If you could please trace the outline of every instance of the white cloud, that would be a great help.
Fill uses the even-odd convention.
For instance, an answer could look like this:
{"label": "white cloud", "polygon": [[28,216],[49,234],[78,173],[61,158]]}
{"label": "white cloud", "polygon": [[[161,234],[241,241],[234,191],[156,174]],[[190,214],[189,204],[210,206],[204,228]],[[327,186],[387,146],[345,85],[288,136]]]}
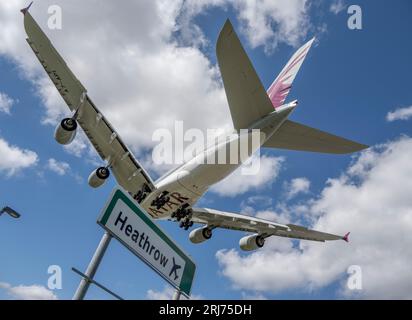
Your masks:
{"label": "white cloud", "polygon": [[246,175],[242,173],[242,169],[240,168],[235,171],[228,177],[212,187],[210,190],[215,193],[222,196],[228,196],[233,197],[237,195],[245,193],[251,190],[256,190],[272,183],[275,181],[280,171],[282,162],[284,161],[284,157],[273,157],[264,155],[260,157],[260,168],[256,175]]}
{"label": "white cloud", "polygon": [[241,23],[242,32],[246,35],[250,45],[254,48],[259,46],[263,46],[266,52],[271,52],[280,43],[285,43],[289,45],[296,46],[304,39],[311,28],[309,16],[309,1],[305,0],[279,0],[275,1],[271,0],[190,0],[185,2],[183,9],[185,13],[183,21],[186,23],[182,26],[187,26],[183,31],[186,35],[188,34],[197,40],[197,43],[204,44],[205,40],[201,31],[193,28],[193,24],[189,25],[191,21],[192,17],[204,12],[211,7],[234,8],[237,16]]}
{"label": "white cloud", "polygon": [[[235,250],[225,250],[217,252],[217,258],[222,269],[222,273],[232,281],[234,287],[243,290],[278,293],[287,290],[299,289],[303,292],[314,290],[336,283],[340,285],[337,295],[371,298],[392,298],[411,299],[412,279],[410,275],[410,266],[412,262],[412,252],[410,248],[412,241],[412,198],[410,194],[412,187],[412,167],[410,161],[412,157],[412,138],[405,137],[367,151],[374,155],[360,156],[340,178],[330,179],[318,198],[308,201],[307,213],[314,218],[314,229],[340,234],[351,231],[351,239],[349,244],[342,241],[319,243],[301,241],[299,247],[294,247],[291,240],[272,237],[262,250],[247,255],[241,254]],[[350,265],[358,265],[362,268],[363,288],[359,293],[347,290],[346,281],[348,277],[347,270]],[[281,245],[273,247],[273,243],[285,243]]]}
{"label": "white cloud", "polygon": [[257,211],[254,215],[258,218],[264,219],[272,221],[279,223],[286,224],[290,222],[290,217],[286,214],[278,213],[272,210],[268,210],[270,209],[266,210]]}
{"label": "white cloud", "polygon": [[247,198],[247,199],[241,202],[241,208],[247,208],[253,206],[264,207],[268,207],[272,205],[273,201],[273,199],[269,196],[258,195],[254,195]]}
{"label": "white cloud", "polygon": [[23,169],[31,167],[36,165],[38,161],[38,157],[36,153],[30,150],[20,148],[16,146],[11,145],[4,139],[0,138],[0,155],[1,153],[0,162],[0,173],[5,172],[9,176],[11,176]]}
{"label": "white cloud", "polygon": [[48,169],[57,174],[61,176],[65,175],[70,169],[70,165],[68,163],[64,162],[57,161],[56,159],[52,158],[51,157],[48,161],[47,166]]}
{"label": "white cloud", "polygon": [[22,285],[12,287],[9,283],[0,282],[0,288],[6,290],[7,294],[13,298],[19,300],[58,300],[57,296],[50,290],[44,287],[45,286],[35,285],[28,286]]}
{"label": "white cloud", "polygon": [[[185,125],[202,129],[220,127],[230,127],[231,123],[224,90],[218,78],[218,70],[198,48],[179,45],[173,35],[182,1],[143,1],[126,3],[121,6],[111,2],[87,1],[50,1],[37,2],[31,7],[31,12],[76,75],[87,88],[90,96],[132,149],[139,152],[153,147],[152,134],[154,129],[161,128],[173,130],[174,120],[183,120]],[[69,112],[54,86],[45,75],[35,56],[24,42],[25,37],[19,8],[25,5],[25,1],[16,1],[11,4],[0,3],[0,53],[14,59],[34,83],[46,108],[44,122],[54,124]],[[47,29],[47,7],[51,4],[61,5],[63,12],[63,29],[57,32]],[[80,141],[72,151],[77,155],[85,149]],[[87,46],[76,45],[83,40],[88,42]],[[192,108],[196,108],[197,117],[193,117]],[[92,17],[86,12],[96,12]],[[95,81],[97,73],[100,81]]]}
{"label": "white cloud", "polygon": [[[237,9],[239,18],[242,21],[244,30],[252,47],[264,46],[266,51],[270,51],[277,47],[278,44],[283,42],[296,47],[302,39],[305,38],[310,27],[308,12],[308,5],[306,0],[284,0],[274,1],[270,0],[256,1],[240,0],[242,1],[234,1],[234,5]],[[275,29],[272,25],[276,25]]]}
{"label": "white cloud", "polygon": [[399,108],[395,110],[388,113],[386,117],[386,120],[390,122],[397,120],[407,120],[412,117],[412,106],[408,106],[410,107]]}
{"label": "white cloud", "polygon": [[299,177],[301,178],[295,178],[290,181],[290,182],[285,184],[286,190],[286,194],[288,199],[291,199],[297,195],[301,193],[308,193],[310,188],[310,182],[307,178],[303,177]]}
{"label": "white cloud", "polygon": [[[152,300],[172,300],[174,293],[177,290],[169,286],[165,286],[163,290],[159,291],[154,290],[150,289],[148,290],[146,295],[147,299]],[[193,300],[199,300],[203,299],[201,295],[191,295],[190,299]],[[187,300],[187,299],[183,294],[180,296],[180,300]]]}
{"label": "white cloud", "polygon": [[83,156],[84,154],[88,149],[87,138],[84,133],[84,132],[80,130],[76,135],[75,139],[69,144],[64,146],[65,151],[79,158]]}
{"label": "white cloud", "polygon": [[150,289],[147,292],[147,296],[146,294],[147,299],[152,300],[172,300],[175,290],[174,288],[168,286],[164,286],[166,287],[161,291],[158,291]]}
{"label": "white cloud", "polygon": [[245,292],[242,292],[241,295],[242,295],[242,299],[247,300],[268,300],[265,296],[260,293],[254,293],[250,294]]}
{"label": "white cloud", "polygon": [[330,6],[330,11],[336,15],[337,14],[338,14],[344,10],[345,10],[346,6],[345,1],[343,0],[333,0]]}
{"label": "white cloud", "polygon": [[7,95],[6,93],[0,92],[0,112],[3,112],[7,114],[10,114],[11,107],[15,104],[16,101]]}

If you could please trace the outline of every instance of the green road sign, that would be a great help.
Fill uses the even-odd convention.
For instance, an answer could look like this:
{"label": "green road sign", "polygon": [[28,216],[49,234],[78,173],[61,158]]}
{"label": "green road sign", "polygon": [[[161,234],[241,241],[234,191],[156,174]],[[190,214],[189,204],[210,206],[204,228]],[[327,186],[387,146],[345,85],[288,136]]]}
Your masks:
{"label": "green road sign", "polygon": [[190,295],[191,289],[196,267],[192,259],[179,248],[178,245],[159,228],[152,219],[126,191],[117,186],[113,191],[97,222],[113,236],[147,264],[173,286],[185,294]]}

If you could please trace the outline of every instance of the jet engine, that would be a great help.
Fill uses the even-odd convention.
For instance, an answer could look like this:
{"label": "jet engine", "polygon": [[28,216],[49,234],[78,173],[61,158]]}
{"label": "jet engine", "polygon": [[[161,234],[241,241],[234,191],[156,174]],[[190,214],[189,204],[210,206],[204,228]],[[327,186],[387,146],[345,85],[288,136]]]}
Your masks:
{"label": "jet engine", "polygon": [[108,168],[104,167],[100,167],[92,172],[89,177],[88,180],[89,185],[94,188],[97,188],[103,185],[110,175],[110,172]]}
{"label": "jet engine", "polygon": [[71,143],[72,142],[76,135],[77,129],[77,123],[75,119],[71,118],[64,118],[56,128],[55,133],[55,139],[59,144],[66,145]]}
{"label": "jet engine", "polygon": [[264,237],[261,236],[257,234],[256,235],[252,235],[244,237],[240,239],[239,244],[240,248],[245,251],[250,251],[263,247],[265,241]]}
{"label": "jet engine", "polygon": [[212,229],[211,229],[207,227],[201,227],[203,228],[198,228],[191,231],[189,235],[189,238],[192,243],[200,243],[205,241],[211,238],[212,236]]}

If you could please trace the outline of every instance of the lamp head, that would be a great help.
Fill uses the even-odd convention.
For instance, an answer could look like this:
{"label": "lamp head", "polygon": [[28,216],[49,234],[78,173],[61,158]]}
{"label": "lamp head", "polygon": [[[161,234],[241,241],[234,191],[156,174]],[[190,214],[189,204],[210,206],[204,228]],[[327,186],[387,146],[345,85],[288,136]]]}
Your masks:
{"label": "lamp head", "polygon": [[5,207],[0,211],[0,215],[4,213],[6,213],[12,217],[17,219],[18,218],[20,217],[20,214],[13,209],[7,206]]}

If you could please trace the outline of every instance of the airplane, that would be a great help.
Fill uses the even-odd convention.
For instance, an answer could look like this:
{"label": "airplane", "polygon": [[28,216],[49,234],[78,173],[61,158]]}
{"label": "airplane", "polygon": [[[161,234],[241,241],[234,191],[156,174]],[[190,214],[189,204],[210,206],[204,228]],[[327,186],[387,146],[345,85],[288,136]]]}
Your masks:
{"label": "airplane", "polygon": [[174,257],[172,257],[173,261],[173,266],[169,274],[169,278],[174,272],[174,280],[176,281],[179,277],[177,273],[177,270],[181,269],[181,266],[177,264],[176,263]]}
{"label": "airplane", "polygon": [[[348,240],[348,235],[336,235],[309,229],[305,227],[292,224],[284,224],[236,213],[220,211],[215,209],[194,207],[198,201],[211,186],[224,179],[241,166],[241,164],[209,164],[198,160],[218,152],[218,146],[205,150],[155,181],[149,175],[122,140],[117,132],[92,101],[83,85],[75,76],[26,8],[22,10],[27,41],[30,46],[71,111],[71,116],[61,120],[55,131],[55,140],[64,146],[74,140],[79,125],[105,164],[92,171],[88,180],[90,186],[96,188],[104,184],[112,172],[120,185],[155,219],[179,221],[181,228],[188,230],[194,223],[202,225],[190,232],[189,239],[194,243],[201,243],[211,238],[214,229],[219,228],[242,231],[250,233],[240,239],[239,245],[242,250],[249,251],[262,248],[267,238],[273,236],[315,241]],[[285,102],[294,80],[314,40],[309,41],[296,51],[266,92],[231,23],[228,19],[219,34],[216,47],[217,58],[235,132],[239,132],[243,129],[260,129],[260,147],[338,154],[352,153],[369,147],[287,119],[297,105],[297,101]],[[249,158],[257,150],[252,150],[248,154]],[[236,139],[241,139],[241,134],[237,133]]]}

